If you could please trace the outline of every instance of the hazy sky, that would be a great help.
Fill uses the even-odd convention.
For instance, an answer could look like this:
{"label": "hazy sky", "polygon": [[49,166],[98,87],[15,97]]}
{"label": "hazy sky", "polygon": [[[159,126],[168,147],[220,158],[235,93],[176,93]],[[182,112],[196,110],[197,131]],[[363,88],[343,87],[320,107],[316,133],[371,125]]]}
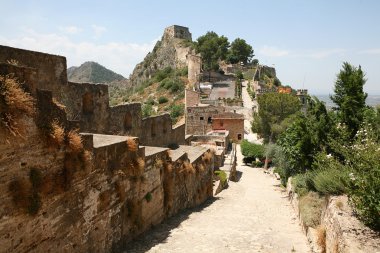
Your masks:
{"label": "hazy sky", "polygon": [[161,38],[164,28],[171,25],[176,24],[189,27],[194,40],[208,31],[214,31],[220,35],[225,35],[231,41],[238,37],[245,39],[254,48],[256,56],[261,63],[275,67],[279,78],[282,82],[296,88],[308,88],[312,94],[327,94],[332,92],[334,82],[343,62],[347,61],[357,66],[361,65],[368,79],[365,89],[369,94],[380,94],[380,0],[297,0],[226,1],[220,0],[210,1],[168,1],[164,0],[108,1],[85,0],[69,1],[32,1],[0,0],[1,13],[0,18],[0,44],[66,56],[68,66],[77,66],[86,61],[95,61],[118,73],[128,77],[134,67],[153,47],[156,41]]}

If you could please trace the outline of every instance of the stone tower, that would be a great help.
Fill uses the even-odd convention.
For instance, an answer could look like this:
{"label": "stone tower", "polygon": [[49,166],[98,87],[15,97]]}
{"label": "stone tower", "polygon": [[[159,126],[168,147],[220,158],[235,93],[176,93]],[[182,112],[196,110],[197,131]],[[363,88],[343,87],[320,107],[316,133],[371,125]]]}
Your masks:
{"label": "stone tower", "polygon": [[166,28],[165,27],[164,35],[164,39],[171,39],[173,38],[184,39],[192,41],[192,36],[190,32],[189,33],[189,28],[181,26],[175,25],[173,25]]}

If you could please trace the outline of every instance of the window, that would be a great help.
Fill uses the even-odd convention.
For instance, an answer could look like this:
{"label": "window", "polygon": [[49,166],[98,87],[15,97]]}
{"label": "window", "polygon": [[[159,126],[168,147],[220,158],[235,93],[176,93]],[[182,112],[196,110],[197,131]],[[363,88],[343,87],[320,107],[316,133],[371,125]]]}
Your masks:
{"label": "window", "polygon": [[238,140],[241,140],[242,138],[242,134],[238,134]]}
{"label": "window", "polygon": [[222,120],[221,122],[220,120],[220,126],[222,127],[224,125]]}
{"label": "window", "polygon": [[200,120],[204,120],[204,117],[200,117]]}
{"label": "window", "polygon": [[208,124],[211,124],[212,122],[212,118],[210,117],[208,117]]}

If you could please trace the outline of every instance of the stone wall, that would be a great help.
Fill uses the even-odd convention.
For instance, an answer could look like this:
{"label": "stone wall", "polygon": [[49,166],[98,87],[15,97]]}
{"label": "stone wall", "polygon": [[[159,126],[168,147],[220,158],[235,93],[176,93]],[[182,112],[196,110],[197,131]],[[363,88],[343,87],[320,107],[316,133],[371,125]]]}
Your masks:
{"label": "stone wall", "polygon": [[196,91],[189,90],[185,90],[185,104],[186,108],[189,107],[195,106],[200,103],[200,93]]}
{"label": "stone wall", "polygon": [[212,130],[212,116],[214,115],[225,111],[225,108],[221,107],[216,107],[209,105],[205,105],[207,106],[197,106],[187,107],[186,114],[186,134],[204,135],[210,131]]}
{"label": "stone wall", "polygon": [[[121,252],[129,241],[170,215],[188,207],[192,207],[201,203],[212,195],[212,179],[213,161],[204,148],[198,147],[190,159],[185,151],[181,157],[170,157],[167,148],[139,146],[141,144],[155,143],[159,145],[167,145],[174,141],[180,143],[185,140],[185,125],[172,128],[169,115],[158,116],[141,120],[141,104],[131,104],[112,108],[108,107],[108,91],[105,85],[65,83],[70,92],[60,99],[66,102],[66,107],[58,102],[54,95],[60,84],[54,83],[42,83],[54,91],[40,90],[39,75],[46,75],[41,69],[4,64],[0,64],[0,74],[13,73],[21,81],[24,91],[30,91],[35,101],[36,114],[30,117],[24,116],[19,119],[20,136],[13,136],[1,128],[0,133],[0,231],[0,248],[2,252]],[[136,131],[142,131],[141,141],[136,137],[105,135],[109,132],[128,134]],[[97,133],[75,133],[74,128]],[[154,123],[158,125],[147,131],[143,128]],[[133,112],[130,120],[123,117],[129,112]],[[156,139],[152,138],[152,130],[157,132]],[[45,60],[42,56],[35,59]]]}
{"label": "stone wall", "polygon": [[67,71],[66,58],[61,56],[54,55],[37,52],[4,46],[0,45],[0,62],[6,63],[10,60],[16,60],[19,66],[23,67],[27,67],[35,69],[37,73],[38,79],[34,88],[32,92],[34,93],[36,88],[41,89],[51,90],[54,96],[59,100],[63,90],[67,84]]}
{"label": "stone wall", "polygon": [[185,128],[184,124],[173,129],[172,127],[170,115],[167,112],[166,114],[144,118],[141,123],[141,127],[142,131],[140,136],[141,142],[144,145],[156,146],[167,147],[167,146],[183,144],[185,143]]}
{"label": "stone wall", "polygon": [[188,78],[190,85],[194,86],[195,85],[199,82],[199,78],[201,71],[202,61],[200,56],[198,55],[193,54],[189,54],[187,55],[188,67]]}

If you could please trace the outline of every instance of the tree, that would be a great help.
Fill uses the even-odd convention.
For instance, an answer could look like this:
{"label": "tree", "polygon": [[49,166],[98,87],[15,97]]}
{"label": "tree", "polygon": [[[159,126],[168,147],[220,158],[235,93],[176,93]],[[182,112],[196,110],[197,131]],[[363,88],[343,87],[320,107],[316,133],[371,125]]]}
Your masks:
{"label": "tree", "polygon": [[332,96],[330,96],[331,100],[338,106],[334,108],[338,113],[338,115],[342,123],[346,125],[352,138],[354,136],[360,127],[360,125],[363,120],[365,108],[365,101],[368,95],[363,91],[363,87],[366,81],[363,71],[361,69],[361,65],[357,68],[344,61],[342,68],[337,77],[334,90],[335,94]]}
{"label": "tree", "polygon": [[254,56],[252,46],[246,43],[247,42],[243,39],[237,38],[231,44],[230,51],[229,49],[228,61],[232,63],[235,63],[242,62],[245,64],[251,61],[252,57]]}
{"label": "tree", "polygon": [[218,61],[221,60],[225,60],[226,58],[229,46],[229,43],[227,38],[223,36],[219,36],[214,32],[211,31],[202,36],[198,38],[195,44],[196,51],[201,54],[203,65],[204,70],[209,71],[214,70],[218,70],[219,66]]}
{"label": "tree", "polygon": [[300,111],[301,105],[299,99],[295,96],[290,94],[278,93],[267,93],[261,95],[257,97],[259,108],[258,114],[254,116],[254,120],[252,124],[252,130],[257,133],[264,137],[264,141],[267,142],[274,141],[279,134],[284,131],[291,121],[289,117]]}

